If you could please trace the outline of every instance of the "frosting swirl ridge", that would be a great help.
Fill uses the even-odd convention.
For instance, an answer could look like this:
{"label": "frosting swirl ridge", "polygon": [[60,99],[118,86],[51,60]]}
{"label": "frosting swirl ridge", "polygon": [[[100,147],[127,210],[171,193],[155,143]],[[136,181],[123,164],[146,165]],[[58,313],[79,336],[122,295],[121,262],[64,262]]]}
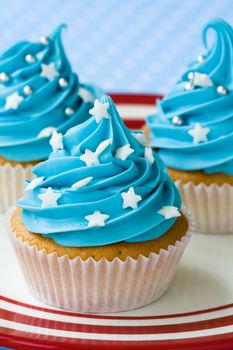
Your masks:
{"label": "frosting swirl ridge", "polygon": [[[158,110],[156,114],[148,117],[147,122],[151,132],[151,145],[159,149],[159,154],[169,167],[184,170],[202,170],[207,173],[222,172],[233,176],[233,154],[232,150],[233,140],[233,30],[231,26],[222,20],[216,19],[206,24],[203,30],[203,41],[207,51],[204,56],[199,56],[197,61],[193,61],[176,85],[164,99],[158,103]],[[208,31],[213,29],[215,36],[213,42],[209,49],[207,38]]]}
{"label": "frosting swirl ridge", "polygon": [[[65,246],[94,246],[105,245],[122,241],[134,242],[154,239],[164,234],[174,223],[181,207],[181,201],[179,193],[174,184],[167,174],[165,166],[161,159],[149,148],[141,144],[142,132],[131,132],[124,124],[110,97],[103,95],[100,100],[96,100],[94,106],[90,111],[91,118],[71,129],[63,136],[55,132],[50,140],[54,150],[47,161],[41,163],[34,167],[35,179],[27,183],[25,198],[19,201],[18,205],[23,208],[22,215],[23,222],[29,231],[39,233],[51,238],[59,244]],[[167,208],[177,211],[176,214],[166,216]],[[163,215],[159,212],[161,208],[166,211]]]}
{"label": "frosting swirl ridge", "polygon": [[40,42],[34,43],[23,41],[16,44],[0,56],[0,155],[8,159],[19,161],[32,161],[46,159],[50,153],[49,138],[54,129],[64,132],[69,128],[84,120],[88,116],[88,112],[95,98],[101,94],[100,90],[96,87],[83,84],[80,84],[78,77],[72,70],[69,61],[66,56],[61,39],[61,35],[64,25],[59,25],[50,37],[43,37]]}

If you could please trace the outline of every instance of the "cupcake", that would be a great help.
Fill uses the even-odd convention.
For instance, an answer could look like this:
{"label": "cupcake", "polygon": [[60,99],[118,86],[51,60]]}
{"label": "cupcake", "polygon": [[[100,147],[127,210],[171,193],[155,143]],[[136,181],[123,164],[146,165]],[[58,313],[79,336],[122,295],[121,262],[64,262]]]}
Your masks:
{"label": "cupcake", "polygon": [[18,202],[18,208],[9,213],[9,228],[11,237],[32,294],[46,303],[75,311],[88,312],[109,312],[133,309],[155,301],[167,290],[189,238],[187,218],[181,210],[181,200],[179,192],[167,173],[163,162],[151,149],[142,145],[141,133],[135,133],[126,128],[110,97],[103,95],[100,100],[96,100],[94,106],[89,113],[93,116],[81,124],[68,130],[64,136],[60,133],[53,135],[51,142],[54,150],[48,160],[35,166],[33,172],[36,177],[30,182],[26,182],[25,197]]}
{"label": "cupcake", "polygon": [[33,43],[26,41],[19,42],[0,56],[0,189],[1,193],[0,210],[4,210],[23,194],[22,180],[31,176],[31,168],[40,161],[47,159],[50,152],[49,140],[53,131],[64,132],[71,127],[89,118],[88,110],[92,107],[94,99],[101,94],[98,88],[80,83],[77,75],[73,73],[69,62],[65,54],[61,38],[61,32],[65,25],[60,25],[50,37],[41,37],[39,42]]}
{"label": "cupcake", "polygon": [[[158,149],[158,153],[169,168],[168,172],[180,190],[183,198],[184,205],[192,212],[196,225],[196,230],[200,232],[219,233],[228,233],[233,232],[233,106],[233,28],[222,20],[216,19],[207,23],[203,29],[203,41],[206,48],[206,52],[193,61],[176,85],[163,100],[158,102],[157,114],[147,117],[147,125],[150,131],[150,137],[151,145],[154,149]],[[207,43],[207,35],[210,30],[214,31],[214,39],[209,49]]]}

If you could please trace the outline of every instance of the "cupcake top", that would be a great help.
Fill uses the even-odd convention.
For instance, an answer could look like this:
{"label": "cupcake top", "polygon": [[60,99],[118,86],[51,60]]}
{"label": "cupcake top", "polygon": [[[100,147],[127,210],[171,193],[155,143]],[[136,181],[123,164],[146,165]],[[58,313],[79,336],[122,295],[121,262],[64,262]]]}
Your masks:
{"label": "cupcake top", "polygon": [[33,43],[26,41],[20,42],[12,47],[0,56],[0,156],[15,161],[33,161],[46,159],[50,152],[49,140],[54,129],[58,130],[58,132],[64,132],[69,128],[85,120],[88,116],[88,112],[92,105],[95,98],[101,94],[98,88],[80,83],[77,75],[73,73],[69,62],[65,54],[61,38],[61,32],[65,25],[60,25],[50,37],[41,37],[39,42]]}
{"label": "cupcake top", "polygon": [[95,100],[94,106],[89,112],[91,117],[81,124],[68,130],[64,136],[60,133],[54,131],[50,141],[53,151],[48,160],[35,166],[33,171],[36,176],[34,180],[26,183],[25,197],[18,202],[18,206],[22,208],[22,220],[28,230],[51,238],[60,245],[77,247],[88,246],[100,246],[122,241],[137,242],[151,240],[161,236],[173,225],[180,213],[181,201],[179,193],[174,184],[167,174],[164,163],[151,149],[143,145],[143,134],[139,132],[132,132],[125,126],[110,97],[103,95],[100,100]]}
{"label": "cupcake top", "polygon": [[[159,101],[157,114],[148,117],[147,122],[151,132],[151,146],[159,149],[159,154],[169,167],[184,170],[202,170],[207,173],[212,173],[221,172],[226,174],[233,175],[233,61],[233,30],[230,25],[219,19],[208,22],[203,29],[203,40],[206,51],[204,55],[198,57],[189,67],[168,95],[161,101]],[[214,39],[210,48],[207,42],[207,34],[211,28],[214,32]]]}

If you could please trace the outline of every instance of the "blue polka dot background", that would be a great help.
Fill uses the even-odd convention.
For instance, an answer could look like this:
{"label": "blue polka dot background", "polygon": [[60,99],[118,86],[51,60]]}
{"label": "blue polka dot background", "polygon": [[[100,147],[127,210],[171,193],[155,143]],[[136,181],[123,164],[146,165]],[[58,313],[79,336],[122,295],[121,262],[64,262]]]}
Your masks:
{"label": "blue polka dot background", "polygon": [[72,0],[68,2],[57,0],[40,1],[24,0],[10,0],[1,4],[1,13],[0,30],[1,34],[0,51],[5,50],[13,44],[22,39],[38,41],[41,35],[50,34],[59,23],[67,23],[68,28],[64,35],[64,41],[69,58],[81,80],[97,83],[107,91],[116,92],[133,92],[164,93],[174,84],[184,70],[188,62],[202,53],[201,28],[206,22],[214,17],[220,17],[232,23],[232,14],[229,10],[232,6],[232,0],[210,0],[205,2],[201,0],[169,0],[165,1],[143,0],[132,1],[104,0],[93,1],[89,0]]}

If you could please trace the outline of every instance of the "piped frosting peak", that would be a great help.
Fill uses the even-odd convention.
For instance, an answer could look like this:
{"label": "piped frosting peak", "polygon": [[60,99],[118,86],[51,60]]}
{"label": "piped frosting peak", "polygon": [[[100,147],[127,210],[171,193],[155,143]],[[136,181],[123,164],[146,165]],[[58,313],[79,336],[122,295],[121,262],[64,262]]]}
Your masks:
{"label": "piped frosting peak", "polygon": [[[26,197],[19,202],[19,206],[23,208],[22,217],[24,223],[29,231],[40,233],[52,238],[60,245],[69,246],[98,246],[123,241],[133,242],[151,240],[164,234],[173,224],[179,214],[181,203],[180,196],[174,184],[168,176],[163,162],[149,147],[145,147],[142,143],[142,132],[132,132],[124,124],[111,98],[103,95],[100,100],[95,100],[94,107],[90,109],[90,118],[81,124],[67,131],[64,136],[59,135],[54,132],[51,143],[53,150],[48,160],[37,165],[33,170],[37,178],[26,184]],[[166,207],[177,208],[167,217],[161,209]]]}
{"label": "piped frosting peak", "polygon": [[9,49],[0,56],[0,155],[8,159],[19,161],[30,161],[46,159],[50,153],[49,139],[54,129],[64,133],[69,128],[83,121],[88,116],[88,112],[95,97],[100,95],[99,89],[92,86],[85,85],[80,83],[77,75],[72,70],[69,61],[66,56],[62,43],[61,36],[64,25],[60,25],[56,29],[49,37],[41,37],[40,41],[35,43],[24,41],[18,43]]}
{"label": "piped frosting peak", "polygon": [[[206,24],[203,30],[203,40],[206,50],[205,54],[193,61],[181,78],[170,92],[163,100],[158,103],[158,110],[156,115],[149,116],[147,120],[149,128],[151,129],[151,145],[159,149],[159,153],[162,158],[169,167],[185,170],[202,170],[207,173],[222,172],[228,174],[233,175],[233,154],[232,150],[233,140],[233,30],[231,26],[222,20],[216,19]],[[210,49],[208,44],[207,35],[211,29],[214,33],[214,37]]]}

